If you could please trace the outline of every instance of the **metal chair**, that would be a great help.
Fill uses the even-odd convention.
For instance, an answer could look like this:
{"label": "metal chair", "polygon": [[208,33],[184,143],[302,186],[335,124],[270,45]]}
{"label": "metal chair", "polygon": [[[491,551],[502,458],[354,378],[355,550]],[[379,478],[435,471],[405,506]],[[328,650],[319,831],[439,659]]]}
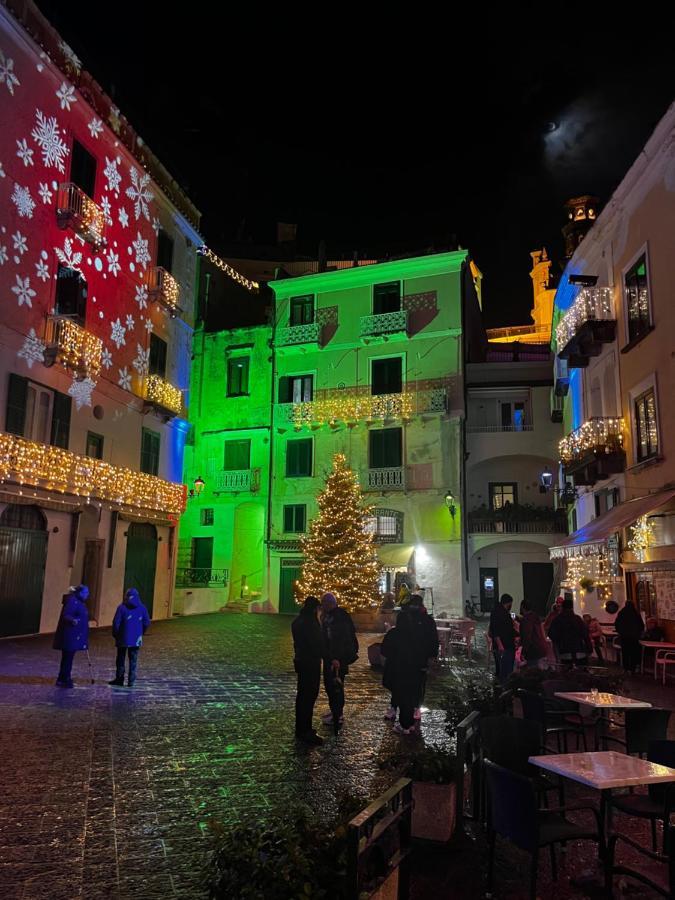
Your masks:
{"label": "metal chair", "polygon": [[666,681],[666,674],[667,666],[675,665],[675,651],[669,650],[658,649],[655,656],[654,669],[655,678],[657,678],[657,674],[658,666],[661,665],[663,669],[662,683],[665,687]]}
{"label": "metal chair", "polygon": [[[530,883],[530,899],[535,900],[538,875],[539,853],[542,848],[549,847],[553,880],[557,881],[557,865],[555,844],[578,840],[592,840],[599,843],[602,856],[605,850],[599,813],[595,806],[585,801],[558,808],[542,810],[538,808],[535,790],[528,778],[486,760],[484,765],[487,782],[488,806],[488,840],[489,844],[488,891],[492,891],[494,879],[494,862],[496,839],[499,835],[531,854]],[[595,828],[577,824],[566,819],[565,814],[574,810],[587,810],[593,813],[595,820]]]}
{"label": "metal chair", "polygon": [[587,747],[583,720],[579,714],[566,709],[561,709],[542,695],[527,690],[521,689],[516,693],[521,703],[524,718],[538,722],[542,731],[542,740],[545,745],[548,735],[555,735],[558,752],[567,752],[567,737],[570,733],[577,737],[577,750],[581,741],[585,751]]}
{"label": "metal chair", "polygon": [[[650,820],[653,852],[657,850],[657,840],[656,823],[661,820],[664,824],[663,839],[663,854],[667,851],[666,841],[668,833],[667,824],[670,820],[671,811],[675,810],[675,793],[672,784],[665,783],[648,785],[648,793],[630,793],[623,795],[615,795],[611,797],[609,802],[613,808],[627,815]],[[663,740],[650,742],[647,757],[649,761],[657,764],[675,768],[675,741]]]}
{"label": "metal chair", "polygon": [[[669,848],[668,853],[659,853],[645,849],[641,843],[621,833],[615,833],[609,838],[605,867],[605,895],[610,900],[614,898],[613,885],[614,877],[618,875],[624,878],[631,878],[648,887],[656,894],[671,900],[675,895],[675,850],[672,835],[668,835],[667,844]],[[616,849],[619,842],[625,843],[640,855],[650,860],[662,863],[665,868],[663,882],[658,882],[653,879],[651,869],[649,875],[641,871],[616,862]],[[667,822],[665,827],[669,833],[673,829]]]}
{"label": "metal chair", "polygon": [[619,744],[625,748],[625,752],[630,755],[636,754],[642,757],[648,752],[649,746],[653,741],[665,741],[667,737],[668,726],[671,714],[671,710],[653,707],[648,708],[628,709],[624,711],[624,727],[625,737],[621,738],[607,735],[603,736],[603,740]]}

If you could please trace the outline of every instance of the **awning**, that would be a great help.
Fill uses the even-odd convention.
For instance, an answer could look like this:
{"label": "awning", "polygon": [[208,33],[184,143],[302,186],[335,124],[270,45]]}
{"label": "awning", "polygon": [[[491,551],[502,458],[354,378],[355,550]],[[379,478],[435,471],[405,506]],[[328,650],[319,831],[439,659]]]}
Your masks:
{"label": "awning", "polygon": [[621,503],[600,516],[592,520],[554,547],[550,548],[551,557],[566,555],[564,551],[585,545],[592,545],[603,544],[614,533],[634,523],[642,516],[651,514],[675,497],[675,489],[670,489]]}
{"label": "awning", "polygon": [[392,544],[379,546],[377,549],[378,558],[383,569],[391,571],[404,570],[408,568],[414,549],[414,545]]}

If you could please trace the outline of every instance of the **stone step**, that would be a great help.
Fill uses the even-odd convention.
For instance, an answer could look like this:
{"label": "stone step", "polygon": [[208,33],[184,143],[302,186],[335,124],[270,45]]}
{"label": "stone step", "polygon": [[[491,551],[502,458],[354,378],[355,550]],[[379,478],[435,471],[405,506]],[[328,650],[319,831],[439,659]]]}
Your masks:
{"label": "stone step", "polygon": [[222,609],[223,612],[231,612],[244,613],[248,612],[248,601],[234,600],[228,602]]}

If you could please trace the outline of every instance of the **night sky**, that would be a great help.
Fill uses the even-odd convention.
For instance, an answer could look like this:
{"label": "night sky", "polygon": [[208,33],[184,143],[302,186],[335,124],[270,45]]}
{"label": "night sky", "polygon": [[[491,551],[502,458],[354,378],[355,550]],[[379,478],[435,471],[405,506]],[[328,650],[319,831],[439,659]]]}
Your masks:
{"label": "night sky", "polygon": [[484,308],[487,327],[528,322],[531,303],[529,251],[545,244],[554,260],[562,255],[563,200],[588,192],[606,201],[675,96],[672,16],[645,23],[660,7],[643,3],[637,22],[618,14],[616,5],[593,4],[595,22],[589,16],[590,4],[556,4],[553,13],[521,3],[518,12],[473,4],[470,13],[419,7],[425,21],[416,23],[389,6],[371,21],[365,8],[311,7],[302,15],[285,6],[285,17],[256,3],[242,9],[195,0],[178,11],[169,3],[122,0],[103,6],[77,0],[38,0],[39,6],[201,210],[203,236],[212,248],[226,253],[238,238],[268,245],[276,240],[276,221],[298,223],[298,250],[315,256],[319,239],[326,240],[328,255],[392,255],[445,247],[454,239],[470,251],[484,274]]}

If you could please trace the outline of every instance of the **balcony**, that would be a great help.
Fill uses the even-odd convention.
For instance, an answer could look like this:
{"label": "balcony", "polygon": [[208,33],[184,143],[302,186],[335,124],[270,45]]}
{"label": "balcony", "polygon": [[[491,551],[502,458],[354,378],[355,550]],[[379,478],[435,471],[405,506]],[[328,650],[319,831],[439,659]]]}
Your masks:
{"label": "balcony", "polygon": [[391,467],[387,468],[367,469],[367,483],[363,490],[380,492],[391,491],[401,491],[405,490],[405,467]]}
{"label": "balcony", "polygon": [[467,424],[467,433],[508,433],[529,432],[533,431],[533,426],[527,419],[521,423],[508,425],[488,424],[482,425],[474,424]]}
{"label": "balcony", "polygon": [[567,534],[568,529],[567,516],[564,510],[554,510],[548,507],[515,506],[493,510],[483,507],[469,512],[468,531],[473,534],[517,534],[521,535],[544,534]]}
{"label": "balcony", "polygon": [[621,472],[625,469],[625,453],[623,445],[624,424],[622,418],[609,418],[595,417],[590,419],[577,429],[565,437],[559,444],[559,453],[565,476],[571,476],[575,485],[591,485],[614,474]]}
{"label": "balcony", "polygon": [[564,398],[555,392],[555,388],[551,388],[550,393],[550,418],[552,423],[562,423],[564,410]]}
{"label": "balcony", "polygon": [[144,399],[148,405],[160,412],[171,417],[182,414],[182,391],[155,374],[146,376],[144,383]]}
{"label": "balcony", "polygon": [[47,318],[46,347],[44,355],[45,365],[50,366],[57,361],[74,374],[75,378],[96,380],[100,374],[103,345],[101,339],[86,330],[74,321],[70,316],[52,315]]}
{"label": "balcony", "polygon": [[367,341],[374,338],[381,338],[386,339],[396,336],[403,339],[407,334],[408,322],[408,309],[402,309],[397,311],[365,316],[361,318],[360,329],[361,340]]}
{"label": "balcony", "polygon": [[166,270],[158,265],[147,270],[147,281],[148,295],[149,299],[161,303],[173,318],[179,311],[180,287],[175,278]]}
{"label": "balcony", "polygon": [[214,492],[235,492],[250,491],[252,488],[252,474],[250,469],[245,470],[233,470],[223,471],[216,473],[214,481]]}
{"label": "balcony", "polygon": [[177,568],[176,573],[176,587],[225,587],[229,582],[229,570],[224,568]]}
{"label": "balcony", "polygon": [[615,340],[616,322],[611,288],[584,288],[578,295],[575,301],[556,327],[557,353],[560,358],[567,360],[568,368],[582,368],[588,365],[590,358],[600,354],[603,343],[610,343]]}
{"label": "balcony", "polygon": [[56,213],[58,226],[62,229],[70,228],[85,241],[97,250],[105,244],[104,234],[105,222],[105,217],[103,212],[92,199],[87,196],[75,183],[64,183],[58,187]]}
{"label": "balcony", "polygon": [[168,516],[180,515],[185,510],[186,492],[185,485],[166,481],[155,476],[112,465],[101,460],[76,454],[54,446],[33,442],[14,435],[0,433],[0,476],[1,480],[64,494],[75,495],[83,499],[93,498],[109,502],[117,508],[125,507],[137,510],[153,510]]}
{"label": "balcony", "polygon": [[294,325],[278,329],[276,341],[279,346],[287,346],[318,345],[320,339],[322,327],[318,321],[313,323]]}

